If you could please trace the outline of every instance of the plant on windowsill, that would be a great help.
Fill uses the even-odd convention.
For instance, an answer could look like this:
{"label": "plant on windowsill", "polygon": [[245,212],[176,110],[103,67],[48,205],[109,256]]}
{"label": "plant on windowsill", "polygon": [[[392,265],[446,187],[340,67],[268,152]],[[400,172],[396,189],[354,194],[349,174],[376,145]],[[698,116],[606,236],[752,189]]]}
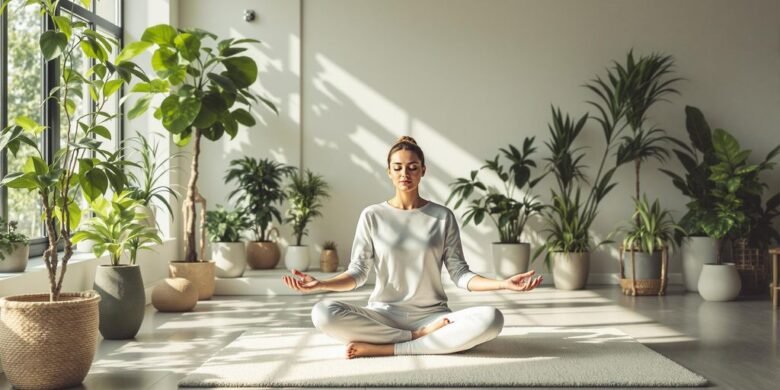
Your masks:
{"label": "plant on windowsill", "polygon": [[237,188],[229,194],[228,199],[237,198],[237,203],[252,220],[252,229],[255,235],[255,241],[247,242],[247,256],[246,261],[252,269],[272,269],[276,267],[281,256],[278,244],[272,241],[270,236],[276,229],[271,227],[274,219],[281,223],[282,217],[278,207],[285,200],[285,196],[282,181],[285,177],[289,177],[295,173],[295,168],[267,159],[256,159],[247,156],[230,162],[230,167],[225,177],[225,183],[236,182]]}
{"label": "plant on windowsill", "polygon": [[[507,278],[527,271],[530,258],[530,244],[519,242],[528,218],[540,212],[543,206],[530,192],[543,176],[531,180],[531,168],[536,168],[536,162],[529,157],[536,151],[533,137],[524,139],[521,151],[512,145],[507,149],[501,147],[500,151],[511,164],[507,170],[500,162],[497,154],[493,160],[485,160],[486,164],[478,170],[471,171],[470,178],[458,178],[450,185],[453,189],[445,204],[449,204],[453,199],[457,199],[453,208],[457,209],[474,195],[478,195],[471,202],[463,216],[464,226],[473,221],[476,227],[488,216],[499,231],[499,242],[492,243],[493,270],[498,277]],[[503,193],[491,190],[478,177],[479,172],[484,169],[491,171],[503,182]],[[523,192],[522,200],[515,199],[515,192]]]}
{"label": "plant on windowsill", "polygon": [[306,169],[300,174],[296,173],[291,176],[291,181],[287,187],[286,193],[289,205],[286,221],[292,224],[294,234],[296,238],[295,244],[288,247],[285,256],[285,265],[287,269],[292,270],[306,271],[310,265],[309,252],[309,247],[301,244],[303,236],[307,235],[307,226],[314,218],[322,216],[321,209],[323,205],[321,201],[329,196],[328,191],[329,187],[322,177]]}
{"label": "plant on windowsill", "polygon": [[216,271],[216,276],[222,278],[234,278],[242,276],[246,267],[246,244],[240,240],[242,232],[252,227],[250,219],[243,210],[227,210],[218,205],[217,210],[211,210],[206,212],[206,226],[212,254],[211,259],[215,261]]}
{"label": "plant on windowsill", "polygon": [[[180,276],[190,280],[198,287],[199,299],[210,299],[214,292],[215,262],[202,260],[205,243],[205,213],[208,205],[198,190],[199,164],[202,137],[215,142],[227,134],[233,139],[239,131],[239,124],[250,128],[257,123],[249,110],[254,103],[261,102],[276,113],[276,108],[270,101],[252,92],[251,87],[258,78],[258,66],[252,57],[240,54],[248,49],[243,44],[260,42],[254,39],[240,39],[230,38],[218,41],[215,45],[206,45],[210,41],[217,41],[217,35],[199,29],[179,30],[169,25],[162,24],[147,28],[139,41],[128,45],[141,51],[154,47],[151,64],[158,77],[150,82],[136,84],[132,91],[142,94],[128,114],[131,119],[147,111],[154,95],[163,95],[161,105],[154,110],[155,118],[160,119],[164,128],[172,134],[177,145],[184,146],[193,141],[192,165],[186,195],[183,201],[185,252],[184,260],[169,263],[172,277]],[[196,204],[201,204],[200,217],[200,249],[196,249]],[[235,108],[239,104],[247,108]]]}
{"label": "plant on windowsill", "polygon": [[[107,111],[107,102],[135,77],[145,78],[140,68],[130,61],[132,52],[124,48],[116,58],[108,58],[118,46],[118,42],[90,28],[87,23],[58,14],[58,2],[44,1],[27,1],[23,6],[38,6],[52,28],[43,32],[39,39],[42,58],[55,63],[59,69],[57,86],[45,92],[44,99],[61,119],[60,128],[51,129],[27,117],[17,116],[0,136],[0,148],[16,156],[23,144],[34,150],[20,172],[11,172],[3,178],[0,184],[9,188],[22,189],[38,195],[42,210],[42,219],[48,241],[42,257],[47,270],[50,289],[48,293],[5,297],[1,299],[3,325],[0,329],[0,357],[5,374],[13,386],[23,388],[59,388],[79,385],[88,372],[95,352],[98,334],[98,303],[100,296],[93,291],[70,293],[62,292],[64,278],[73,254],[73,232],[79,224],[83,211],[76,200],[82,196],[90,202],[109,191],[120,192],[125,188],[127,181],[120,153],[108,151],[102,144],[112,137],[105,123],[119,116]],[[61,147],[49,162],[38,141],[44,130],[61,133]],[[81,69],[75,69],[73,58],[78,55],[94,63],[83,76]],[[88,104],[95,109],[85,114],[77,114],[76,108]],[[82,4],[89,8],[89,1],[81,0]],[[5,10],[6,0],[0,8]]]}
{"label": "plant on windowsill", "polygon": [[[133,199],[127,190],[113,196],[111,200],[99,197],[90,203],[90,210],[95,213],[73,236],[73,243],[88,239],[93,242],[92,250],[95,256],[99,258],[108,252],[110,264],[98,266],[94,282],[94,288],[101,296],[99,307],[99,329],[105,339],[130,339],[135,337],[142,323],[145,309],[145,291],[140,268],[136,263],[137,251],[146,243],[162,243],[157,228],[145,225],[145,214],[136,212],[140,203]],[[128,250],[132,253],[128,264],[121,264],[121,258]]]}
{"label": "plant on windowsill", "polygon": [[7,223],[0,217],[0,248],[0,272],[24,272],[26,268],[29,256],[29,240],[27,236],[21,233],[17,232],[17,221],[10,221]]}

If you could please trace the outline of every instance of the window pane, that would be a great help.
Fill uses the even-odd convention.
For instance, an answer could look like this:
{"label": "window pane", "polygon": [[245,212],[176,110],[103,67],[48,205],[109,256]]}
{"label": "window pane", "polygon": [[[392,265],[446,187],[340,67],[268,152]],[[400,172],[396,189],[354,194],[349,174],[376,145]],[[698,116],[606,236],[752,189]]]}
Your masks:
{"label": "window pane", "polygon": [[[118,146],[121,141],[119,131],[119,118],[117,116],[112,118],[98,117],[98,122],[109,130],[111,137],[111,141],[101,137],[97,138],[103,142],[102,146],[105,150],[113,152],[117,150]],[[118,107],[119,101],[122,91],[120,90],[111,96],[102,107],[101,111],[113,116],[118,114]],[[109,59],[114,59],[118,55],[119,49],[115,46],[113,50],[109,55]],[[112,35],[103,29],[98,29],[99,32],[107,37],[112,37]],[[117,36],[113,38],[118,40]]]}
{"label": "window pane", "polygon": [[117,11],[118,7],[118,0],[97,0],[95,6],[97,15],[113,23],[118,25]]}
{"label": "window pane", "polygon": [[[87,115],[90,111],[91,100],[87,86],[78,89],[68,88],[67,98],[71,103],[75,110],[72,114],[60,108],[60,148],[64,148],[67,144],[69,139],[72,142],[82,135],[82,130],[78,127],[78,122],[89,124],[91,118]],[[73,50],[67,60],[68,68],[75,70],[78,74],[83,75],[88,71],[91,65],[89,60],[79,48]],[[80,19],[63,11],[62,16],[71,17],[74,22]],[[58,81],[58,85],[62,85],[63,80],[62,75]],[[66,97],[61,94],[61,98]]]}
{"label": "window pane", "polygon": [[[35,7],[22,7],[24,0],[12,0],[8,6],[8,111],[9,121],[22,114],[42,124],[42,112],[41,108],[42,96],[42,60],[38,43],[38,39],[41,32],[41,20]],[[19,221],[19,231],[31,237],[42,237],[40,206],[40,202],[36,193],[25,190],[18,190],[8,188],[8,202],[9,220]],[[23,145],[17,157],[8,153],[8,172],[19,172],[28,156],[36,154],[33,148]]]}

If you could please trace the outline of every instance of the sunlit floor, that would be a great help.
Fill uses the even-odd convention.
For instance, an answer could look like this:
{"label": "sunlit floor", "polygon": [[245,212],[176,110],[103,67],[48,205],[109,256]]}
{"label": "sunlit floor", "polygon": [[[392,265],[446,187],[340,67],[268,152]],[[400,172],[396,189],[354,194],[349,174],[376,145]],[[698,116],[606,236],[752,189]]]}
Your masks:
{"label": "sunlit floor", "polygon": [[[715,389],[780,389],[780,371],[778,311],[773,311],[770,302],[763,297],[724,303],[705,302],[695,293],[682,294],[680,286],[673,286],[666,297],[628,297],[621,294],[617,286],[590,286],[588,290],[570,292],[543,287],[529,293],[491,292],[471,293],[453,288],[447,288],[451,308],[455,310],[475,305],[492,305],[501,309],[505,316],[505,326],[537,326],[616,327],[660,353],[708,379]],[[102,341],[93,366],[83,385],[86,389],[175,389],[178,381],[188,372],[198,367],[214,353],[251,327],[311,327],[310,308],[325,295],[302,296],[215,297],[212,301],[200,302],[194,312],[178,314],[159,313],[148,305],[143,327],[134,341]],[[354,292],[328,294],[333,298],[363,305],[370,294],[370,286]],[[3,376],[0,388],[11,388]]]}

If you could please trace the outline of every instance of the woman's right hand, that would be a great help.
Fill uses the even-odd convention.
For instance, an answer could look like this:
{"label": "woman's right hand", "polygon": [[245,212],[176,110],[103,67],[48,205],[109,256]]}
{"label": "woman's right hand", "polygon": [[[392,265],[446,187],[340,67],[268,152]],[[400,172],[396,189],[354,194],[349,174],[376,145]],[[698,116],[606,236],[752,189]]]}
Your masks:
{"label": "woman's right hand", "polygon": [[283,276],[283,282],[290,288],[300,292],[306,293],[315,291],[321,289],[321,282],[315,278],[307,274],[301,272],[293,268],[292,273],[299,278],[297,278],[290,276]]}

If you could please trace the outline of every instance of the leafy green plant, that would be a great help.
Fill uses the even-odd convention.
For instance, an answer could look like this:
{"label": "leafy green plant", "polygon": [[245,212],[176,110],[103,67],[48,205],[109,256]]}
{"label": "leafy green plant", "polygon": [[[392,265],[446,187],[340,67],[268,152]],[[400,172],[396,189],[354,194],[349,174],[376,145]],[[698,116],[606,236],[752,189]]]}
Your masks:
{"label": "leafy green plant", "polygon": [[208,233],[209,241],[213,243],[218,242],[240,242],[242,232],[252,227],[251,219],[241,210],[234,210],[230,211],[218,206],[217,210],[211,210],[206,213],[206,229]]}
{"label": "leafy green plant", "polygon": [[[260,42],[254,39],[240,39],[230,38],[217,41],[218,37],[212,33],[197,29],[178,31],[170,25],[162,24],[146,28],[140,42],[131,43],[128,47],[136,55],[154,46],[151,65],[159,78],[134,85],[132,91],[142,94],[128,114],[130,118],[137,117],[148,109],[154,95],[164,95],[161,105],[155,109],[155,117],[161,120],[165,129],[173,134],[174,141],[180,146],[185,146],[193,139],[192,167],[185,200],[185,229],[186,251],[184,262],[200,261],[196,248],[196,204],[202,200],[198,190],[200,144],[203,137],[216,142],[226,133],[232,138],[236,136],[240,124],[249,127],[255,126],[256,121],[249,110],[254,103],[261,102],[276,113],[276,106],[268,100],[252,92],[251,87],[258,78],[257,64],[251,57],[241,54],[247,50],[244,44]],[[217,42],[213,47],[205,44],[210,40]],[[246,108],[234,108],[240,104]]]}
{"label": "leafy green plant", "polygon": [[278,206],[285,200],[285,193],[281,183],[284,178],[294,175],[295,168],[267,159],[256,159],[249,157],[230,161],[230,167],[225,178],[226,183],[237,181],[237,188],[229,194],[228,199],[237,197],[239,206],[252,218],[254,232],[257,240],[262,242],[267,241],[267,232],[274,219],[281,223],[282,219]]}
{"label": "leafy green plant", "polygon": [[[507,170],[499,161],[500,156],[496,155],[493,160],[486,160],[486,164],[478,170],[471,171],[470,178],[457,178],[455,182],[450,185],[453,189],[445,204],[449,204],[453,199],[457,199],[454,208],[459,208],[463,202],[467,201],[474,195],[478,195],[471,202],[463,216],[465,225],[472,221],[478,226],[487,215],[498,229],[501,243],[519,243],[520,237],[529,218],[540,212],[543,206],[537,197],[526,192],[520,200],[516,200],[514,196],[516,191],[522,191],[526,186],[529,191],[543,178],[541,177],[531,180],[531,168],[536,166],[536,162],[529,158],[536,150],[533,137],[524,139],[522,151],[510,144],[508,149],[502,148],[500,150],[505,158],[511,163]],[[478,177],[479,171],[484,169],[491,171],[502,181],[504,186],[503,193],[492,192]]]}
{"label": "leafy green plant", "polygon": [[[125,191],[114,195],[111,200],[100,197],[91,202],[91,209],[96,215],[86,221],[79,230],[74,234],[72,240],[74,244],[84,240],[90,240],[94,243],[93,252],[95,256],[99,257],[108,252],[110,260],[112,266],[119,266],[122,254],[127,250],[133,248],[137,251],[141,243],[148,242],[162,243],[156,228],[146,226],[142,221],[144,215],[135,213],[135,209],[140,203],[132,198],[129,192]],[[136,260],[135,256],[131,256],[130,264],[134,265]]]}
{"label": "leafy green plant", "polygon": [[658,200],[655,200],[651,205],[648,201],[646,196],[642,196],[644,198],[635,200],[635,211],[632,217],[631,225],[626,231],[623,241],[623,247],[627,250],[634,250],[647,253],[652,253],[665,247],[676,247],[676,241],[674,240],[675,232],[685,233],[683,229],[675,223],[668,210],[662,209]]}
{"label": "leafy green plant", "polygon": [[169,201],[167,197],[169,195],[178,200],[179,194],[172,187],[160,184],[165,174],[174,170],[170,166],[174,160],[183,156],[181,152],[172,154],[161,159],[160,146],[159,141],[151,142],[140,133],[136,137],[128,138],[124,143],[127,149],[132,152],[131,156],[140,160],[140,172],[130,171],[128,174],[130,195],[144,206],[151,207],[153,201],[157,201],[163,205],[172,217],[174,215]]}
{"label": "leafy green plant", "polygon": [[328,191],[329,187],[322,177],[307,169],[300,175],[296,174],[292,175],[291,180],[287,188],[287,197],[289,204],[286,221],[292,224],[297,246],[301,245],[302,237],[307,234],[307,225],[314,218],[322,216],[321,210],[322,206],[321,200],[325,198],[329,197]]}
{"label": "leafy green plant", "polygon": [[21,233],[17,232],[17,221],[10,221],[7,223],[0,217],[0,226],[2,229],[0,232],[0,261],[5,260],[6,256],[11,254],[18,246],[27,244],[29,240],[27,236]]}
{"label": "leafy green plant", "polygon": [[[57,1],[27,1],[24,6],[38,6],[52,28],[43,32],[39,40],[41,53],[46,61],[57,61],[59,84],[45,93],[44,101],[54,101],[61,115],[60,128],[51,129],[23,115],[16,116],[0,137],[0,148],[16,156],[23,143],[33,149],[33,154],[28,157],[21,171],[11,172],[3,178],[0,184],[9,188],[24,189],[38,194],[42,209],[42,219],[49,242],[42,256],[49,275],[50,301],[58,301],[65,273],[73,252],[72,234],[81,221],[82,210],[76,200],[83,196],[89,202],[100,197],[110,189],[115,193],[121,192],[128,183],[123,168],[131,163],[121,160],[121,153],[108,151],[101,144],[112,137],[105,123],[120,115],[106,111],[109,103],[125,84],[130,84],[134,76],[148,81],[141,68],[132,62],[131,48],[124,48],[116,58],[108,58],[118,44],[116,40],[90,28],[81,20],[60,15]],[[38,141],[44,131],[54,131],[61,134],[61,147],[49,162]],[[89,59],[94,64],[84,74],[73,66],[76,55]],[[92,112],[77,115],[77,107],[88,103],[95,108]],[[4,0],[0,11],[9,3]],[[82,4],[88,4],[88,0],[81,0]],[[59,254],[60,246],[65,249]]]}
{"label": "leafy green plant", "polygon": [[325,241],[323,245],[323,250],[337,250],[337,246],[335,242],[333,241]]}

